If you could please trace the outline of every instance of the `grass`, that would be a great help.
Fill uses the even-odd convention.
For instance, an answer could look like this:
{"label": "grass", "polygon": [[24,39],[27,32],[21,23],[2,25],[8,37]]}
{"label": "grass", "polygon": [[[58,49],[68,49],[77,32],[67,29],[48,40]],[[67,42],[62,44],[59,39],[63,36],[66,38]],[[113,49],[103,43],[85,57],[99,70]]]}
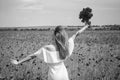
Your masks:
{"label": "grass", "polygon": [[[85,31],[76,38],[75,43],[75,48],[73,53],[65,62],[65,64],[67,68],[69,74],[70,80],[120,80],[120,31]],[[16,59],[20,59],[25,57],[30,54],[34,53],[36,51],[44,45],[52,43],[51,42],[51,37],[53,32],[43,31],[0,31],[0,78],[4,80],[47,80],[48,67],[46,66],[47,64],[42,61],[38,59],[31,60],[30,62],[24,63],[18,66],[13,65],[10,63],[10,59],[12,58]],[[74,35],[75,31],[68,31],[69,38],[73,33]]]}

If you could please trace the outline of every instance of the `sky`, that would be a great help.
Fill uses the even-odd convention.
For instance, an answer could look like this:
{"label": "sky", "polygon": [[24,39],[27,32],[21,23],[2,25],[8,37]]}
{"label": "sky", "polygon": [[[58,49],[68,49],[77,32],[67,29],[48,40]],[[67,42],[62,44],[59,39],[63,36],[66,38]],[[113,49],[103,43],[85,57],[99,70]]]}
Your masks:
{"label": "sky", "polygon": [[83,25],[83,24],[79,18],[79,14],[82,9],[88,7],[92,8],[93,14],[93,16],[91,20],[92,25],[106,25],[110,24],[111,25],[116,24],[120,24],[120,0],[0,0],[0,27],[20,27],[37,26],[50,26],[63,25],[67,26],[68,25]]}

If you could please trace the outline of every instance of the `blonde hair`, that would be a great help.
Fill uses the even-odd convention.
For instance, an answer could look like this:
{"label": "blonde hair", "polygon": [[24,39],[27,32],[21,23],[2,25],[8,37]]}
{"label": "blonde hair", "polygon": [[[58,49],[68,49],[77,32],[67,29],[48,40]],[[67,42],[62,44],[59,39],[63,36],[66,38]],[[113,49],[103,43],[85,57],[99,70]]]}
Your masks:
{"label": "blonde hair", "polygon": [[57,49],[59,52],[60,59],[65,59],[68,55],[69,54],[68,51],[68,36],[66,32],[62,26],[57,26],[55,29],[54,33],[55,37],[55,41],[57,48]]}

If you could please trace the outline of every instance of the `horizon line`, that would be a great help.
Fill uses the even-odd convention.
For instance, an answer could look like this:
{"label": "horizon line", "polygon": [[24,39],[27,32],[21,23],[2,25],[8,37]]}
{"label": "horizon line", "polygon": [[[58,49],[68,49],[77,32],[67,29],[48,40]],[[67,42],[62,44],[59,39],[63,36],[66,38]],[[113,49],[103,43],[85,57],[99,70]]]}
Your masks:
{"label": "horizon line", "polygon": [[[64,27],[69,26],[85,26],[83,25],[27,25],[29,26],[26,25],[24,26],[0,26],[0,28],[5,28],[3,27],[7,28],[7,27],[11,28],[9,27],[14,28],[14,27],[16,28],[19,27],[17,28],[21,27],[19,28],[24,27],[49,27],[62,26],[66,26]],[[90,26],[98,26],[111,25],[120,25],[120,24],[100,24],[102,25],[98,24],[94,24]]]}
{"label": "horizon line", "polygon": [[[66,27],[71,26],[75,27],[73,26],[85,26],[83,25],[40,25],[42,26],[38,25],[32,25],[30,26],[12,26],[14,27],[9,26],[9,27],[8,26],[2,27],[4,26],[0,27],[1,28],[33,28],[44,27],[52,27],[61,26]],[[107,26],[113,25],[111,26],[116,25],[120,26],[120,24],[106,24],[104,25],[90,25],[93,26],[106,26],[109,25]]]}

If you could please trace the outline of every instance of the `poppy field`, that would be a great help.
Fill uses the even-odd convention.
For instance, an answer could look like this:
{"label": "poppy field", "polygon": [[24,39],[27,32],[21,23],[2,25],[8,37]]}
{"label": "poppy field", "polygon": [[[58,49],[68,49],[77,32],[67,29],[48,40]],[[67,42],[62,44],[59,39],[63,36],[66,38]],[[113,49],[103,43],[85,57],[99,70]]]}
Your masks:
{"label": "poppy field", "polygon": [[[94,31],[90,30],[82,33],[75,39],[75,47],[73,53],[65,62],[66,68],[67,68],[70,80],[120,80],[120,31],[110,30],[112,31]],[[52,40],[52,35],[53,31],[0,31],[0,80],[47,80],[48,69],[49,69],[46,63],[45,63],[41,60],[37,58],[21,64],[17,65],[11,64],[10,60],[12,59],[16,59],[19,60],[25,57],[30,54],[34,53],[35,52],[43,46],[46,45],[50,44]],[[69,37],[73,35],[76,31],[67,31]]]}

